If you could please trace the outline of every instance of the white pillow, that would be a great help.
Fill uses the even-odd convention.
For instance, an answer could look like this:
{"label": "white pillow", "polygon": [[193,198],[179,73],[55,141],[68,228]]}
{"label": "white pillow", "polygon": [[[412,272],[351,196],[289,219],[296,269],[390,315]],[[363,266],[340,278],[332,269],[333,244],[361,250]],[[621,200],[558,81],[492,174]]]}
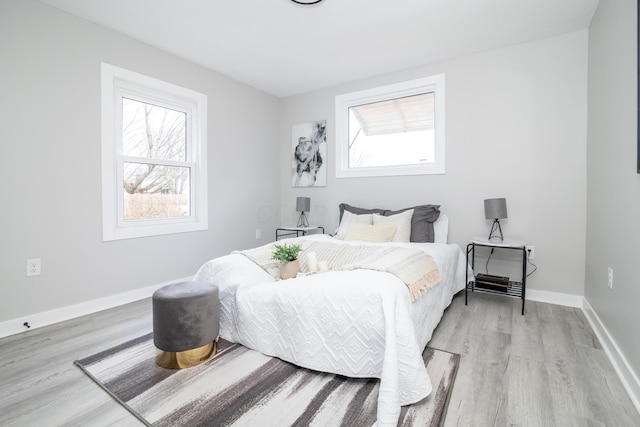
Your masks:
{"label": "white pillow", "polygon": [[393,238],[397,228],[393,226],[388,227],[362,224],[352,224],[350,227],[345,240],[355,240],[369,242],[390,242]]}
{"label": "white pillow", "polygon": [[372,225],[373,223],[372,214],[368,214],[358,215],[352,213],[345,210],[338,230],[335,237],[339,239],[345,239],[348,233],[349,229],[352,224],[359,224]]}
{"label": "white pillow", "polygon": [[448,243],[448,218],[446,214],[440,213],[438,219],[433,223],[434,229],[434,243]]}
{"label": "white pillow", "polygon": [[378,214],[373,214],[373,225],[388,227],[396,227],[397,229],[396,233],[391,241],[396,242],[410,242],[411,232],[411,221],[414,213],[414,209],[410,209],[395,215],[385,216]]}

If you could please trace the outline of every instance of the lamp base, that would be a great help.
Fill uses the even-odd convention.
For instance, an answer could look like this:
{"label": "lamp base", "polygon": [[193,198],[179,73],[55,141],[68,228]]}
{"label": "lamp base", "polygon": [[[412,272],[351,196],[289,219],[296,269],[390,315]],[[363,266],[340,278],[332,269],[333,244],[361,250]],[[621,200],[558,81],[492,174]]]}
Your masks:
{"label": "lamp base", "polygon": [[297,225],[297,227],[309,227],[309,224],[306,216],[304,211],[303,210],[300,214]]}
{"label": "lamp base", "polygon": [[[497,239],[499,238],[501,242],[502,241],[504,240],[503,235],[500,224],[499,219],[494,219],[488,240],[491,240],[492,238]],[[494,236],[494,232],[495,233],[499,231],[499,237],[498,235]]]}

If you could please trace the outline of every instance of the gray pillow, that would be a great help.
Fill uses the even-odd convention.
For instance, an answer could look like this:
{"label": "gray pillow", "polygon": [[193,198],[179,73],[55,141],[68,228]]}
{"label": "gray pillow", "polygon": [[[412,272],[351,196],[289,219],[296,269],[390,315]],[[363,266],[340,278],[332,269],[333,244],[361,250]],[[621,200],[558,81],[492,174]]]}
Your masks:
{"label": "gray pillow", "polygon": [[367,209],[355,207],[344,203],[340,203],[339,206],[340,215],[339,216],[341,222],[344,211],[345,210],[357,215],[367,214],[371,214],[375,213],[383,215],[388,210],[376,208],[372,209]]}
{"label": "gray pillow", "polygon": [[410,242],[434,242],[434,229],[433,224],[438,218],[440,214],[439,205],[421,205],[419,206],[411,207],[395,211],[387,211],[382,215],[387,216],[394,215],[410,209],[414,209],[414,213],[411,222],[411,231]]}
{"label": "gray pillow", "polygon": [[434,231],[433,224],[438,218],[440,213],[439,209],[440,205],[421,205],[394,211],[379,208],[369,209],[355,207],[344,203],[339,204],[340,222],[345,210],[357,215],[366,214],[372,214],[376,213],[386,216],[394,215],[410,209],[414,209],[414,213],[411,222],[411,231],[410,242],[434,242]]}

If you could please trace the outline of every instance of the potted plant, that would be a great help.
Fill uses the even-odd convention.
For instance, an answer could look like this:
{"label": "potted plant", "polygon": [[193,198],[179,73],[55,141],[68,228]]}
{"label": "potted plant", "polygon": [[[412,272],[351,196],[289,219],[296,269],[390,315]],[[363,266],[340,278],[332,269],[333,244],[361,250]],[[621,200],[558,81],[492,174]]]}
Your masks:
{"label": "potted plant", "polygon": [[286,279],[295,277],[300,270],[299,260],[297,258],[302,249],[300,245],[296,244],[286,244],[286,243],[282,245],[274,244],[275,249],[272,255],[272,259],[279,261],[281,264],[281,278]]}

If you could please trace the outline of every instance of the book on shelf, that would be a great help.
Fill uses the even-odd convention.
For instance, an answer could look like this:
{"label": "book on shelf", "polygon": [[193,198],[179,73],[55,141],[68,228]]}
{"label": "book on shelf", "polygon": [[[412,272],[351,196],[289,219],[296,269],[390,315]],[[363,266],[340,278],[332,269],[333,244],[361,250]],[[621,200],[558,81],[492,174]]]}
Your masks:
{"label": "book on shelf", "polygon": [[475,277],[475,287],[482,289],[486,289],[505,293],[508,292],[510,282],[508,277],[502,276],[498,276],[486,274],[477,274]]}
{"label": "book on shelf", "polygon": [[492,275],[479,273],[475,277],[476,281],[493,283],[497,284],[506,285],[508,286],[509,282],[509,277]]}
{"label": "book on shelf", "polygon": [[494,283],[488,282],[480,282],[476,281],[475,284],[476,288],[486,289],[505,293],[508,292],[509,286],[507,285],[502,285]]}

